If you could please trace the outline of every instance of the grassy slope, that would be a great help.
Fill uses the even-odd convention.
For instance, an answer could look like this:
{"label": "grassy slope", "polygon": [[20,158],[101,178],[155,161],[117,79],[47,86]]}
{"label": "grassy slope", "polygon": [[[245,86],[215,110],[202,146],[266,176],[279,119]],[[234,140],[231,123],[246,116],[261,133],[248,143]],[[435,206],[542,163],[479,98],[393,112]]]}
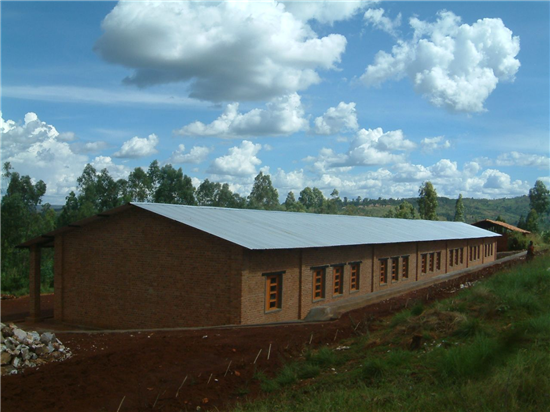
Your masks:
{"label": "grassy slope", "polygon": [[[301,361],[286,365],[277,376],[268,378],[259,371],[256,376],[268,396],[263,400],[237,407],[238,411],[411,411],[550,411],[550,256],[498,274],[444,301],[437,302],[428,307],[417,306],[380,322],[375,331],[339,344],[349,346],[345,351],[327,347],[314,352],[308,352]],[[410,346],[414,335],[420,344],[415,350]]]}
{"label": "grassy slope", "polygon": [[[464,198],[463,202],[465,210],[465,219],[467,223],[471,223],[485,219],[495,219],[500,215],[508,223],[516,225],[521,215],[525,218],[529,211],[529,199],[526,195],[522,197],[495,199],[482,199]],[[369,200],[363,205],[359,207],[360,213],[369,216],[382,217],[390,210],[398,205],[404,200],[412,204],[417,208],[417,198],[411,198],[407,199],[389,199]],[[438,207],[437,212],[440,220],[446,220],[451,221],[454,219],[456,199],[451,199],[442,197],[438,197]]]}

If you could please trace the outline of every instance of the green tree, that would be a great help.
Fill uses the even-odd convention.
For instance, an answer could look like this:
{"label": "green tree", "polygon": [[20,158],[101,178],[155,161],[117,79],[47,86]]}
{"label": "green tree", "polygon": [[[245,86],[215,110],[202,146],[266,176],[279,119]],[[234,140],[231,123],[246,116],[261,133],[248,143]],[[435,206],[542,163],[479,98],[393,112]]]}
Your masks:
{"label": "green tree", "polygon": [[457,222],[463,222],[465,221],[464,212],[464,207],[462,195],[463,194],[459,194],[459,196],[456,202],[455,206],[455,210],[454,221]]}
{"label": "green tree", "polygon": [[301,202],[296,201],[294,193],[291,190],[287,195],[286,199],[283,205],[284,205],[286,211],[293,212],[305,212],[305,209]]}
{"label": "green tree", "polygon": [[388,218],[411,219],[416,219],[416,213],[414,208],[412,204],[407,201],[402,201],[399,205],[387,212],[384,217]]}
{"label": "green tree", "polygon": [[150,179],[156,183],[156,188],[153,195],[153,202],[158,203],[179,204],[192,205],[196,204],[194,195],[195,189],[189,176],[183,174],[182,169],[180,168],[176,170],[169,163],[153,173]]}
{"label": "green tree", "polygon": [[280,206],[278,198],[278,191],[273,186],[269,175],[265,175],[261,171],[255,178],[253,187],[248,199],[248,207],[254,209],[275,210],[279,208]]}
{"label": "green tree", "polygon": [[550,192],[541,180],[537,180],[533,188],[529,190],[530,208],[536,211],[539,216],[550,213]]}
{"label": "green tree", "polygon": [[[22,176],[14,171],[10,163],[5,163],[3,169],[3,178],[7,180],[7,188],[1,200],[1,283],[2,291],[9,293],[28,292],[28,253],[15,247],[21,243],[41,234],[51,231],[55,228],[55,213],[48,204],[41,206],[43,197],[47,188],[45,183],[41,180],[33,184],[30,176]],[[51,253],[45,252],[42,261],[42,265],[49,268],[49,272],[53,273],[51,269],[52,263]]]}
{"label": "green tree", "polygon": [[539,218],[537,211],[535,209],[531,209],[528,215],[527,214],[525,229],[536,234],[539,230],[538,222]]}
{"label": "green tree", "polygon": [[516,226],[519,228],[527,230],[526,229],[526,221],[524,216],[522,215],[520,215],[520,217]]}
{"label": "green tree", "polygon": [[217,198],[221,189],[221,184],[216,182],[211,182],[206,178],[199,186],[196,192],[196,196],[197,204],[203,206],[215,206],[218,202]]}
{"label": "green tree", "polygon": [[431,182],[428,181],[419,187],[419,197],[418,202],[420,218],[426,220],[438,220],[437,214],[437,210],[438,204],[437,195],[436,191]]}
{"label": "green tree", "polygon": [[128,179],[127,192],[131,201],[141,202],[145,202],[151,199],[152,195],[153,183],[149,174],[145,172],[141,167],[137,167],[129,174]]}

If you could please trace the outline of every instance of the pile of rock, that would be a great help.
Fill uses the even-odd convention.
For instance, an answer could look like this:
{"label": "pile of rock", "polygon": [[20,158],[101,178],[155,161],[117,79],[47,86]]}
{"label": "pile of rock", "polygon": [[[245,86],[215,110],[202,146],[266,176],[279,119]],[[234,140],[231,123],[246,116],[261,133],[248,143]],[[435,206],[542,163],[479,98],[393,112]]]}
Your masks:
{"label": "pile of rock", "polygon": [[35,367],[51,361],[62,361],[72,356],[71,352],[57,339],[53,333],[45,332],[41,334],[35,331],[27,332],[13,324],[7,325],[0,323],[1,335],[1,375],[16,374],[21,370],[27,367]]}

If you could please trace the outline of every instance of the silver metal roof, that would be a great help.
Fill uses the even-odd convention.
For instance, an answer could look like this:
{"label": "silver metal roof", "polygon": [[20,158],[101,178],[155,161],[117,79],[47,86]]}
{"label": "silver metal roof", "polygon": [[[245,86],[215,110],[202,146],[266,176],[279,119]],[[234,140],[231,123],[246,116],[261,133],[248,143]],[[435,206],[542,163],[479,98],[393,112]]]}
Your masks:
{"label": "silver metal roof", "polygon": [[497,237],[498,234],[464,223],[440,221],[410,220],[338,215],[327,215],[243,209],[239,209],[131,202],[132,205],[195,228],[251,250],[283,249],[340,246],[350,245],[395,243]]}

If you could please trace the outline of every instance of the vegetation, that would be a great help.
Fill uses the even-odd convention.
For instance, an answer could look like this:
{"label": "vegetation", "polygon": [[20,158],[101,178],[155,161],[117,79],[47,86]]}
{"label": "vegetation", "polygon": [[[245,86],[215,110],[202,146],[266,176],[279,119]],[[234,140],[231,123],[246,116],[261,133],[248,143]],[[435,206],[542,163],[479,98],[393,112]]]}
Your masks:
{"label": "vegetation", "polygon": [[445,300],[399,313],[391,318],[380,320],[372,332],[364,331],[363,335],[340,343],[350,350],[340,351],[327,347],[307,351],[300,360],[286,364],[276,376],[267,376],[260,371],[255,375],[262,389],[268,395],[264,399],[238,406],[236,411],[363,411],[367,409],[374,411],[507,411],[545,411],[550,410],[550,308],[550,257],[539,257],[535,261],[498,274]]}
{"label": "vegetation", "polygon": [[421,219],[430,220],[438,220],[437,211],[438,204],[436,191],[431,182],[427,181],[419,189],[419,194],[418,205],[420,217]]}
{"label": "vegetation", "polygon": [[465,221],[464,214],[464,206],[462,198],[462,194],[459,194],[459,196],[456,202],[455,209],[454,221],[457,222],[463,222]]}

